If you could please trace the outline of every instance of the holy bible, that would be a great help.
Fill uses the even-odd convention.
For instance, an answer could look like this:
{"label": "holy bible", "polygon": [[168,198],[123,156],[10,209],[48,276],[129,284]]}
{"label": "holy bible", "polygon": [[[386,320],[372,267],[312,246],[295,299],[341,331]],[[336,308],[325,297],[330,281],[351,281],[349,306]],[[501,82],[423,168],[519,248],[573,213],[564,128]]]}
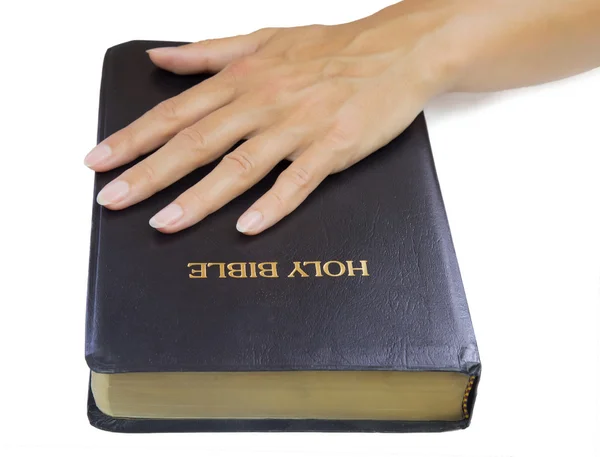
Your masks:
{"label": "holy bible", "polygon": [[[328,177],[295,211],[259,236],[246,236],[235,230],[237,218],[270,187],[288,163],[282,163],[251,189],[195,226],[176,234],[165,235],[148,226],[149,218],[206,175],[216,164],[202,167],[152,197],[125,210],[112,211],[93,203],[87,310],[85,356],[91,372],[88,406],[89,422],[100,429],[123,432],[248,431],[331,431],[392,432],[444,431],[466,428],[470,422],[481,369],[478,351],[431,152],[424,116],[420,114],[401,136],[346,171]],[[178,76],[154,67],[144,50],[176,43],[134,41],[110,48],[105,55],[100,94],[98,142],[130,123],[156,104],[204,80],[211,75]],[[95,175],[94,194],[123,171],[126,167]]]}

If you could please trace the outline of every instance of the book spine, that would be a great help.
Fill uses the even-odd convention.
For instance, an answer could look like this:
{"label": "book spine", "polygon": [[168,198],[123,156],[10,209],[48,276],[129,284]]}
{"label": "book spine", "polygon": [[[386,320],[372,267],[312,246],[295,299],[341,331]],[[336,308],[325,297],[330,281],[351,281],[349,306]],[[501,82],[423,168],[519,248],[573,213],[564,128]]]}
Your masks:
{"label": "book spine", "polygon": [[[98,257],[100,238],[99,239],[102,206],[95,202],[95,197],[98,191],[98,182],[95,177],[93,196],[94,200],[92,213],[88,276],[86,310],[85,345],[85,356],[89,364],[89,358],[93,357],[95,336],[94,331],[95,314],[96,310],[96,292],[98,261]],[[109,77],[109,66],[107,62],[113,48],[109,48],[106,52],[104,58],[100,89],[98,118],[97,143],[101,142],[107,136],[105,119],[106,107],[106,92],[109,85],[108,81]]]}

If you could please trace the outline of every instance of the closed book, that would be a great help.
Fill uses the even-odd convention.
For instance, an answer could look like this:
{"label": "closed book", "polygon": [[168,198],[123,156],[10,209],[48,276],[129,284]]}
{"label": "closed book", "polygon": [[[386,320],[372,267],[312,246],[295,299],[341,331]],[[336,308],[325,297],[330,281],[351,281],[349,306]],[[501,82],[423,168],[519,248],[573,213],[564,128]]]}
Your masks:
{"label": "closed book", "polygon": [[[288,162],[281,162],[258,184],[196,225],[175,234],[163,234],[148,226],[148,219],[213,169],[215,164],[201,167],[167,188],[130,208],[113,212],[93,202],[87,309],[85,357],[91,371],[88,405],[89,422],[100,429],[122,432],[255,431],[433,432],[461,429],[470,424],[481,368],[480,359],[436,173],[424,117],[421,113],[401,135],[346,171],[329,176],[295,211],[261,234],[247,237],[235,229],[237,218],[271,187]],[[179,76],[154,67],[144,50],[177,43],[133,41],[110,48],[105,55],[100,96],[98,142],[122,128],[160,102],[210,77],[206,75]],[[131,165],[95,175],[94,198],[101,188]]]}

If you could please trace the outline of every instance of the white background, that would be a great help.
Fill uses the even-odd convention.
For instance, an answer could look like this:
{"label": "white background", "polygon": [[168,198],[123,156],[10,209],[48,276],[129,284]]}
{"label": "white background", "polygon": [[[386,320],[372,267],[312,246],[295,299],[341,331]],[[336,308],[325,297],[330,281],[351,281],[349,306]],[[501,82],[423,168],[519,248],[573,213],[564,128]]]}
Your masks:
{"label": "white background", "polygon": [[248,32],[261,27],[345,22],[371,13],[390,3],[384,0],[356,2],[239,0],[197,1],[47,1],[2,3],[1,54],[0,261],[0,455],[161,455],[176,451],[184,455],[315,456],[393,455],[455,457],[600,455],[592,433],[598,432],[600,261],[600,70],[540,87],[487,95],[449,95],[431,103],[426,110],[434,152],[484,366],[472,427],[464,431],[441,434],[236,434],[124,435],[102,432],[89,426],[86,415],[88,370],[84,360],[84,323],[93,174],[82,165],[83,156],[95,144],[98,95],[103,54],[107,47],[133,39],[196,40]]}

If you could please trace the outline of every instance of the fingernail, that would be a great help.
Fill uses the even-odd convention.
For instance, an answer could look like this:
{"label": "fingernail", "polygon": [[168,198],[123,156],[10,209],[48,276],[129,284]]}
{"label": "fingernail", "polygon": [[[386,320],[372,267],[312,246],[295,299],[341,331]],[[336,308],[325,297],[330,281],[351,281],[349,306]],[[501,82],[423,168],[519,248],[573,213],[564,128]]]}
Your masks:
{"label": "fingernail", "polygon": [[166,53],[173,49],[175,49],[175,47],[160,47],[158,48],[154,48],[146,50],[146,52],[150,54],[151,53],[155,54]]}
{"label": "fingernail", "polygon": [[154,228],[162,228],[171,225],[179,220],[183,215],[183,211],[180,205],[176,204],[171,204],[166,207],[160,211],[149,220],[149,225]]}
{"label": "fingernail", "polygon": [[236,229],[241,232],[244,233],[249,231],[258,229],[263,219],[263,215],[259,211],[253,210],[241,216],[236,225]]}
{"label": "fingernail", "polygon": [[97,201],[100,205],[104,205],[116,203],[124,199],[129,192],[129,185],[126,181],[114,181],[105,186],[99,193],[97,197]]}
{"label": "fingernail", "polygon": [[112,152],[111,148],[105,144],[100,144],[95,147],[88,153],[84,159],[84,165],[89,167],[93,167],[99,164],[104,161],[111,156]]}

